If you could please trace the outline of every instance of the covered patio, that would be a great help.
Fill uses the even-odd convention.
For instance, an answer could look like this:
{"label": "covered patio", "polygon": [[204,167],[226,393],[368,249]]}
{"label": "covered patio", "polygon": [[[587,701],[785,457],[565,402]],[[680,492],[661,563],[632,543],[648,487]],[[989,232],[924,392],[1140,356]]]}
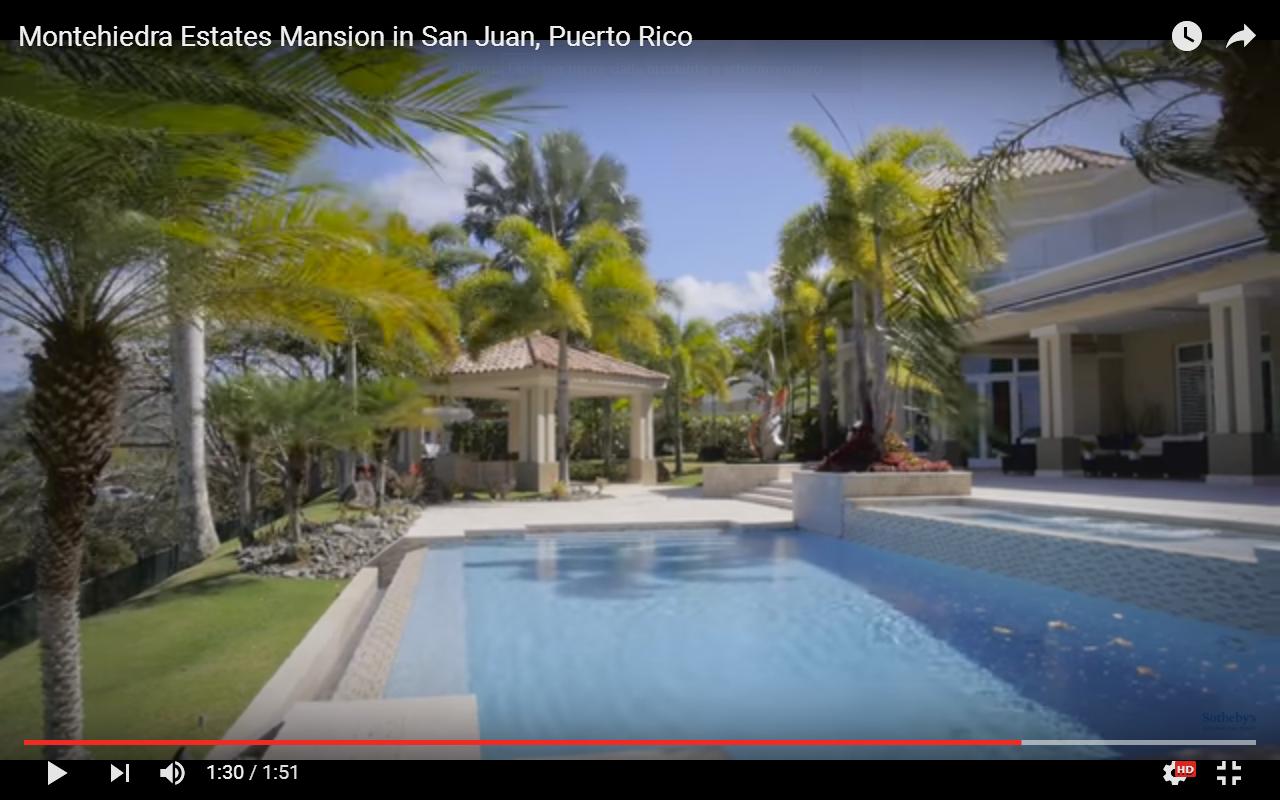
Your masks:
{"label": "covered patio", "polygon": [[[517,490],[548,492],[557,479],[556,426],[556,387],[559,341],[551,336],[535,333],[493,346],[474,358],[465,355],[457,359],[444,382],[431,385],[430,391],[449,399],[483,399],[504,401],[507,409],[507,461],[467,463],[465,454],[450,454],[440,466],[455,473],[454,483],[468,483],[467,475],[482,485],[493,480],[497,473],[510,474]],[[595,351],[570,346],[568,357],[570,398],[626,397],[630,405],[628,476],[630,482],[649,484],[657,482],[657,466],[654,453],[653,397],[667,386],[666,375]]]}
{"label": "covered patio", "polygon": [[972,327],[966,378],[987,409],[980,434],[970,445],[971,464],[1046,477],[1101,476],[1203,478],[1212,483],[1273,483],[1280,480],[1280,438],[1277,434],[1280,400],[1273,361],[1273,342],[1280,323],[1280,259],[1255,242],[1191,258],[1172,258],[1160,266],[1073,286],[1059,285],[1063,278],[1054,270],[986,291],[987,315]]}

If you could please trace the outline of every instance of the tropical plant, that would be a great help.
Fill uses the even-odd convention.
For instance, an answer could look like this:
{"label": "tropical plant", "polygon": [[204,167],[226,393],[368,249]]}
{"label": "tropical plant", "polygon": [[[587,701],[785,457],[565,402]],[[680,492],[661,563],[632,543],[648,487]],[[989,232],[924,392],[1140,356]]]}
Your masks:
{"label": "tropical plant", "polygon": [[208,399],[208,414],[214,425],[222,431],[231,444],[236,457],[236,487],[238,535],[243,546],[252,544],[256,525],[256,515],[254,505],[253,482],[256,461],[271,430],[260,406],[262,393],[266,387],[262,378],[256,374],[250,373],[229,380],[216,383],[210,387]]}
{"label": "tropical plant", "polygon": [[441,286],[451,287],[467,268],[488,264],[489,255],[468,245],[468,234],[458,225],[451,223],[438,223],[423,230],[414,227],[403,213],[395,212],[388,215],[381,226],[379,248],[387,255],[429,272]]}
{"label": "tropical plant", "polygon": [[435,424],[435,418],[426,413],[429,400],[415,380],[402,377],[385,376],[376,380],[362,384],[358,393],[357,418],[359,437],[366,442],[375,464],[375,482],[376,508],[380,509],[385,501],[389,454],[394,446],[396,434],[399,430],[424,428]]}
{"label": "tropical plant", "polygon": [[270,434],[282,470],[287,515],[286,534],[291,541],[300,541],[302,532],[301,500],[308,462],[320,452],[351,440],[360,425],[335,382],[304,379],[268,378],[262,380],[256,388],[254,404]]}
{"label": "tropical plant", "polygon": [[[608,223],[624,235],[635,253],[643,254],[648,240],[639,224],[640,204],[638,198],[625,192],[626,168],[609,154],[594,158],[578,133],[560,131],[546,134],[535,144],[526,136],[518,136],[505,147],[502,169],[497,174],[488,164],[479,164],[474,171],[472,186],[466,195],[467,212],[462,226],[482,243],[499,240],[498,227],[509,216],[522,216],[566,247],[582,232],[596,222]],[[511,269],[519,267],[519,260],[505,248],[497,258],[498,265]]]}
{"label": "tropical plant", "polygon": [[[118,343],[130,333],[168,318],[171,324],[181,505],[195,546],[184,552],[205,552],[213,541],[203,474],[203,291],[189,297],[190,271],[206,272],[218,266],[217,256],[197,250],[193,259],[138,220],[139,213],[166,220],[199,220],[230,196],[255,190],[292,166],[317,136],[332,136],[350,144],[383,144],[429,158],[419,142],[396,123],[404,119],[494,144],[482,125],[507,116],[514,92],[481,92],[469,77],[449,76],[434,60],[406,50],[376,52],[298,49],[17,48],[11,41],[0,47],[0,230],[4,240],[0,310],[35,332],[42,344],[30,363],[34,400],[30,414],[32,446],[46,475],[45,527],[37,532],[38,579],[46,736],[56,740],[81,739],[83,710],[80,689],[77,602],[86,513],[97,479],[109,458],[124,364]],[[51,747],[51,754],[80,756],[80,751]]]}
{"label": "tropical plant", "polygon": [[667,407],[675,437],[675,475],[684,474],[682,411],[686,405],[706,395],[713,395],[723,399],[729,394],[727,381],[733,369],[733,355],[729,348],[721,339],[715,326],[705,319],[697,318],[681,324],[669,315],[661,315],[658,326],[661,339],[661,356],[669,375]]}
{"label": "tropical plant", "polygon": [[907,364],[920,375],[945,376],[955,369],[959,324],[972,313],[973,301],[967,283],[972,270],[988,261],[979,256],[991,254],[990,226],[975,232],[973,247],[946,242],[951,259],[939,259],[936,251],[920,247],[920,229],[938,200],[938,193],[923,180],[927,170],[964,163],[960,150],[942,133],[894,129],[873,136],[860,150],[844,156],[810,128],[796,126],[791,139],[826,184],[824,200],[805,209],[787,224],[784,259],[795,264],[814,264],[824,257],[851,286],[852,343],[857,370],[856,403],[862,426],[868,429],[871,443],[881,443],[888,427],[894,374],[905,372]]}
{"label": "tropical plant", "polygon": [[572,339],[591,341],[611,350],[621,349],[625,342],[648,350],[657,347],[658,335],[652,315],[657,289],[622,233],[605,223],[595,223],[581,230],[567,248],[526,218],[509,217],[495,229],[496,242],[524,266],[520,279],[503,270],[483,270],[460,282],[457,291],[467,348],[474,353],[499,342],[538,330],[559,339],[557,371],[557,431],[560,481],[568,482],[570,448],[568,355]]}
{"label": "tropical plant", "polygon": [[846,279],[831,270],[819,272],[815,262],[807,260],[813,253],[804,242],[795,240],[805,235],[788,224],[783,230],[780,239],[781,256],[778,269],[773,274],[774,291],[779,300],[795,317],[801,329],[801,340],[807,349],[816,353],[818,365],[820,447],[824,453],[829,452],[834,443],[831,421],[833,416],[833,382],[831,366],[836,326],[848,319],[851,290]]}

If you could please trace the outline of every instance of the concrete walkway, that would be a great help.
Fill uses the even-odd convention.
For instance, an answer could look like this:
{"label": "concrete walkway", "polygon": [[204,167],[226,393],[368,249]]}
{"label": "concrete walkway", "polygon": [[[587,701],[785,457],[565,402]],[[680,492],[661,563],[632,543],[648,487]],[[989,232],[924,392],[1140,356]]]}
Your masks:
{"label": "concrete walkway", "polygon": [[466,532],[516,530],[531,526],[561,525],[580,526],[595,524],[611,527],[621,524],[636,524],[650,527],[667,523],[686,523],[690,522],[793,525],[791,510],[765,506],[730,498],[703,498],[700,488],[645,486],[630,484],[611,484],[604,490],[608,498],[559,502],[533,500],[512,502],[457,502],[427,508],[405,535],[410,539],[462,537]]}
{"label": "concrete walkway", "polygon": [[1096,511],[1183,520],[1196,523],[1240,526],[1254,531],[1280,533],[1280,486],[1247,486],[1214,484],[1192,481],[1127,478],[1042,478],[975,471],[973,479],[973,499],[1051,507],[1058,510]]}

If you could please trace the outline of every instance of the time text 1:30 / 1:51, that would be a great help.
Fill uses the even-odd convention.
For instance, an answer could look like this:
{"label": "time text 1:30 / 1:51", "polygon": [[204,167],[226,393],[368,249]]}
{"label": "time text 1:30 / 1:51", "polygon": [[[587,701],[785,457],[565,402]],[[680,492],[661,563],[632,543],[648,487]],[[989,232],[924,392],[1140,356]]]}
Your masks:
{"label": "time text 1:30 / 1:51", "polygon": [[285,781],[298,779],[298,764],[251,763],[224,763],[206,765],[210,781],[235,781],[259,779]]}

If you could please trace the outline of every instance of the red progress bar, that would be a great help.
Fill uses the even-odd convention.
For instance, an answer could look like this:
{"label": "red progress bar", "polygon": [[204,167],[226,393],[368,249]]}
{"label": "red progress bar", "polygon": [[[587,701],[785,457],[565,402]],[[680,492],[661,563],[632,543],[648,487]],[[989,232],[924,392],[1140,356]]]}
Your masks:
{"label": "red progress bar", "polygon": [[86,739],[64,740],[26,739],[24,746],[216,746],[223,745],[247,747],[302,746],[407,746],[486,747],[599,746],[615,747],[680,746],[764,746],[777,747],[800,746],[806,747],[953,746],[1022,746],[1021,739],[669,739],[401,739],[238,739]]}

